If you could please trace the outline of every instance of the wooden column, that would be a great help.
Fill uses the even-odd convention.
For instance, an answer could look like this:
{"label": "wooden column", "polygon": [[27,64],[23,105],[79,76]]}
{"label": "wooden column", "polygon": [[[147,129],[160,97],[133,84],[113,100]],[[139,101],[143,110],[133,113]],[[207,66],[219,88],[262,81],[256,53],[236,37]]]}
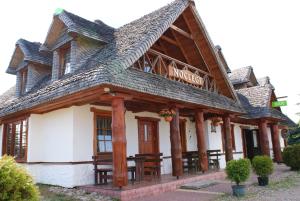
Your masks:
{"label": "wooden column", "polygon": [[269,139],[268,140],[267,128],[267,124],[266,120],[260,120],[259,125],[259,131],[260,147],[262,155],[270,156]]}
{"label": "wooden column", "polygon": [[117,97],[112,99],[112,135],[113,157],[113,185],[117,187],[119,187],[126,186],[128,182],[127,167],[127,163],[126,154],[127,154],[126,147],[127,142],[126,142],[125,119],[125,112],[124,99],[120,97]]}
{"label": "wooden column", "polygon": [[231,128],[230,117],[229,115],[225,115],[223,118],[224,129],[225,139],[225,156],[226,162],[231,161],[229,160],[233,160],[233,150],[232,145]]}
{"label": "wooden column", "polygon": [[204,116],[203,111],[199,110],[195,112],[196,137],[197,135],[197,145],[199,157],[199,166],[200,166],[202,171],[204,172],[208,170],[208,162],[207,153],[206,142],[206,138],[204,126]]}
{"label": "wooden column", "polygon": [[281,148],[280,146],[279,133],[278,124],[272,124],[271,127],[271,133],[273,149],[274,157],[275,162],[280,163],[278,162],[282,162]]}
{"label": "wooden column", "polygon": [[175,115],[170,123],[170,135],[171,147],[172,167],[172,175],[178,177],[183,175],[182,160],[182,153],[181,142],[179,124],[179,109],[175,107],[173,108],[172,108],[176,113],[176,115]]}

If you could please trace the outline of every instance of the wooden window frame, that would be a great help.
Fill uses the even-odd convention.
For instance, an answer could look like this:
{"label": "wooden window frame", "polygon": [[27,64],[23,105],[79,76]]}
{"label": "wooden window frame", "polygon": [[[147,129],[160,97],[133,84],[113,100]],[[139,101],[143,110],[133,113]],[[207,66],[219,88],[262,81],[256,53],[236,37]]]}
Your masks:
{"label": "wooden window frame", "polygon": [[66,58],[66,54],[69,53],[70,55],[70,63],[71,61],[71,45],[72,44],[68,43],[66,44],[62,47],[59,50],[59,72],[58,70],[59,75],[58,77],[60,78],[66,74],[65,72],[66,68],[65,63]]}
{"label": "wooden window frame", "polygon": [[111,117],[112,119],[112,112],[107,110],[103,110],[92,107],[91,109],[90,107],[90,111],[93,112],[93,122],[94,126],[93,127],[94,131],[93,140],[93,152],[94,156],[106,155],[110,155],[113,153],[111,152],[98,152],[97,149],[98,144],[97,146],[98,141],[97,136],[97,117],[101,116],[104,117]]}
{"label": "wooden window frame", "polygon": [[[26,134],[25,132],[26,140],[24,150],[24,157],[22,158],[15,158],[16,162],[20,163],[24,163],[27,162],[28,142],[28,135],[29,125],[28,116],[22,116],[24,117],[20,117],[13,119],[11,119],[3,121],[3,129],[2,148],[2,155],[11,155],[13,152],[13,156],[14,155],[16,130],[15,127],[16,127],[16,123],[20,122],[20,128],[19,139],[20,147],[22,147],[23,141],[22,143],[23,137],[23,122],[26,121]],[[8,154],[7,151],[7,132],[8,124],[13,124],[12,129],[12,135],[11,140],[12,138],[12,144],[10,145],[10,149],[14,151],[10,151],[12,152]]]}
{"label": "wooden window frame", "polygon": [[27,67],[21,70],[20,71],[21,76],[20,83],[20,90],[21,94],[27,93],[26,92],[26,88],[28,80],[27,78],[28,76],[28,71]]}

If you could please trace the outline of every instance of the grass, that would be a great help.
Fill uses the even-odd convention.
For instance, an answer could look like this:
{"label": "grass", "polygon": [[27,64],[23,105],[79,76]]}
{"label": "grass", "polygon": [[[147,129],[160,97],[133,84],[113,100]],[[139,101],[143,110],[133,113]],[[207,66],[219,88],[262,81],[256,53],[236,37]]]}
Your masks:
{"label": "grass", "polygon": [[300,172],[298,172],[296,176],[288,176],[288,177],[278,181],[269,182],[271,183],[266,187],[272,190],[285,189],[286,189],[290,188],[296,185],[298,180],[299,180],[300,176]]}
{"label": "grass", "polygon": [[46,201],[79,201],[78,199],[74,199],[73,197],[62,194],[60,194],[49,191],[49,187],[51,186],[47,185],[44,185],[40,184],[38,185],[41,195],[44,198],[41,200]]}

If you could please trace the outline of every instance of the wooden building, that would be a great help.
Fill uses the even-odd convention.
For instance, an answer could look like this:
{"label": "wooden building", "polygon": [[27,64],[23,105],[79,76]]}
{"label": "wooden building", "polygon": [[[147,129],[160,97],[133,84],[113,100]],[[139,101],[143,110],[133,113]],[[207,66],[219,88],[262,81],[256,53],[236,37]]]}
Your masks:
{"label": "wooden building", "polygon": [[[205,172],[210,168],[210,150],[219,150],[221,168],[225,167],[226,161],[236,158],[247,157],[251,158],[257,154],[273,155],[276,162],[281,162],[281,149],[284,145],[281,132],[294,124],[289,118],[282,114],[280,108],[271,108],[271,102],[276,100],[274,88],[266,78],[257,80],[251,67],[230,71],[220,47],[214,46],[192,0],[176,0],[170,4],[119,28],[113,28],[98,20],[92,22],[61,9],[55,13],[45,41],[41,44],[27,41],[23,39],[18,40],[7,73],[16,75],[16,85],[0,97],[0,125],[1,153],[15,156],[17,161],[27,167],[37,182],[70,187],[93,184],[95,180],[95,174],[92,157],[108,162],[100,164],[107,179],[112,179],[113,185],[119,187],[128,186],[128,180],[132,179],[130,172],[137,174],[136,160],[139,154],[148,154],[159,155],[161,161],[152,161],[157,167],[155,174],[171,174],[180,179],[185,170],[184,162],[186,154],[196,152],[198,170]],[[163,118],[169,112],[172,119]]]}

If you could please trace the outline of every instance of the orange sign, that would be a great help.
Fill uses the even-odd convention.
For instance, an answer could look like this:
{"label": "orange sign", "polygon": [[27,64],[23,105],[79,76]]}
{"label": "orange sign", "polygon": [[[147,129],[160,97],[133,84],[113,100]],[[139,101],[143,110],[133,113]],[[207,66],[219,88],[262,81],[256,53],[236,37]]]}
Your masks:
{"label": "orange sign", "polygon": [[198,85],[202,86],[204,82],[203,78],[198,75],[195,74],[190,71],[186,70],[182,70],[172,67],[174,66],[169,65],[168,70],[169,68],[169,76],[171,77],[178,78],[192,84]]}

